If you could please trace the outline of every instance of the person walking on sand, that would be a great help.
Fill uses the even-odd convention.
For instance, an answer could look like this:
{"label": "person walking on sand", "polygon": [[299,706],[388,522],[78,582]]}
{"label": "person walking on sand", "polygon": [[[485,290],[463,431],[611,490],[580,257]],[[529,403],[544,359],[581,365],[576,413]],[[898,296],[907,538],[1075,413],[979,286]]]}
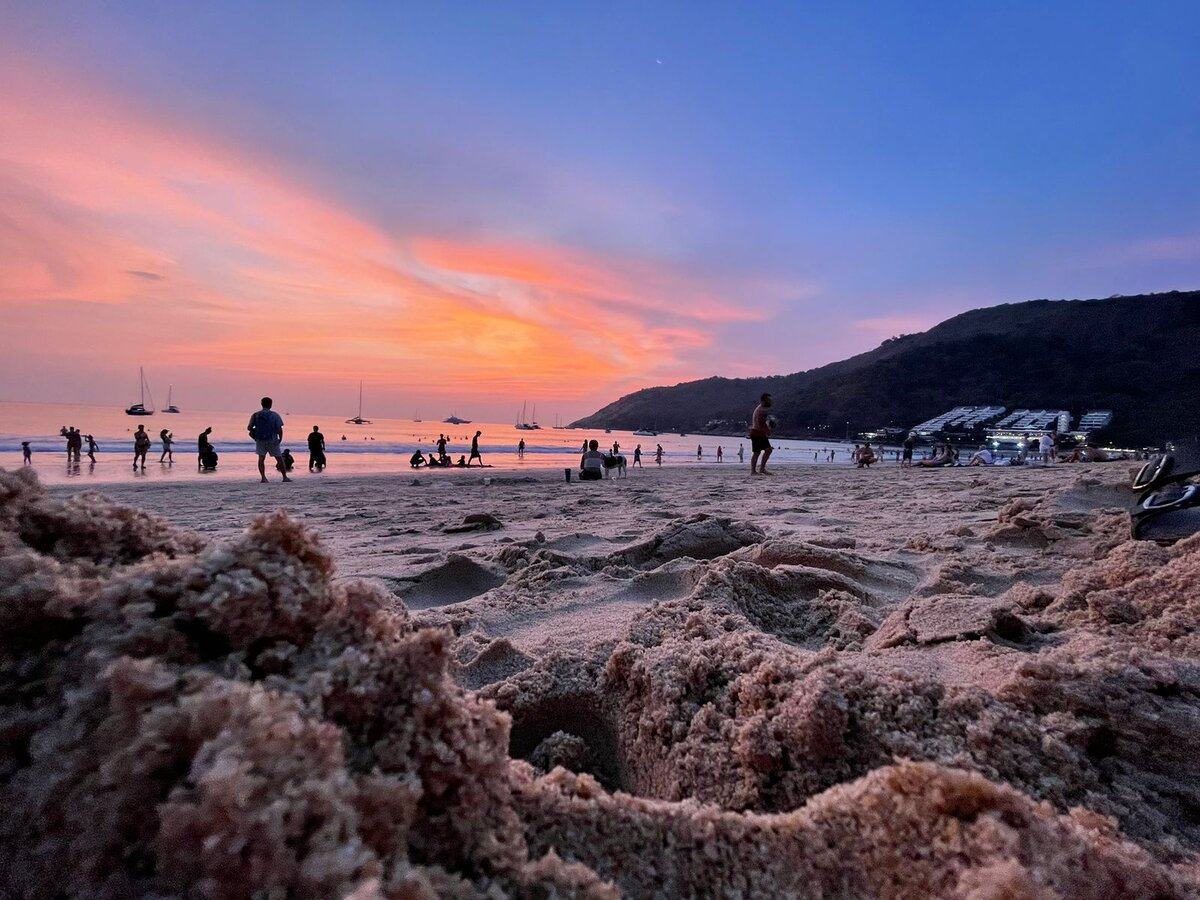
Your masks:
{"label": "person walking on sand", "polygon": [[283,420],[272,408],[273,400],[269,397],[262,397],[261,402],[261,409],[252,414],[248,423],[248,433],[254,439],[261,482],[266,484],[268,480],[265,471],[265,459],[269,454],[275,461],[275,467],[281,473],[283,482],[289,482],[280,446],[283,436]]}
{"label": "person walking on sand", "polygon": [[32,449],[29,441],[23,441],[21,443],[23,459],[23,465],[32,465]]}
{"label": "person walking on sand", "polygon": [[309,451],[309,458],[308,467],[310,472],[315,471],[322,472],[326,466],[325,445],[325,439],[318,426],[314,425],[307,438],[307,443]]}
{"label": "person walking on sand", "polygon": [[478,459],[480,467],[484,467],[478,444],[479,438],[482,432],[477,430],[472,440],[471,444],[470,457],[467,462],[468,467],[472,461]]}
{"label": "person walking on sand", "polygon": [[173,465],[173,451],[172,453],[173,435],[165,428],[160,431],[160,439],[163,447],[159,462],[169,461]]}
{"label": "person walking on sand", "polygon": [[140,459],[142,472],[145,470],[146,455],[152,443],[149,435],[145,432],[144,425],[139,425],[134,436],[134,452],[133,469],[137,471]]}
{"label": "person walking on sand", "polygon": [[[750,470],[752,475],[768,475],[767,464],[773,449],[768,438],[772,430],[771,417],[768,412],[772,405],[772,398],[770,393],[763,393],[760,398],[760,402],[753,410],[749,435],[752,444],[751,465]],[[761,453],[761,465],[758,464]]]}
{"label": "person walking on sand", "polygon": [[526,446],[523,437],[519,441],[517,449],[518,453],[518,458],[523,460]]}
{"label": "person walking on sand", "polygon": [[661,444],[656,444],[656,457],[655,461],[658,466],[661,466],[663,461],[663,454],[664,452]]}
{"label": "person walking on sand", "polygon": [[88,450],[87,454],[92,464],[96,463],[96,458],[95,454],[98,449],[98,445],[92,434],[85,435],[88,446]]}
{"label": "person walking on sand", "polygon": [[640,443],[635,446],[632,466],[637,467],[645,467],[642,465],[641,456],[642,452]]}

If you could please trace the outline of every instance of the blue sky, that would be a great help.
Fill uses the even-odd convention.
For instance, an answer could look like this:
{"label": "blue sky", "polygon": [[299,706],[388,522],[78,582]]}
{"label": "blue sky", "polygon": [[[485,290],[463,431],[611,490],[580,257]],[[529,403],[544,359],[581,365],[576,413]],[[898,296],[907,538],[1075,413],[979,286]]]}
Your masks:
{"label": "blue sky", "polygon": [[[280,179],[387,236],[408,273],[494,302],[549,329],[564,302],[609,308],[606,291],[547,299],[547,283],[480,270],[475,256],[435,272],[413,247],[426,242],[583,266],[587,272],[617,271],[629,328],[659,337],[620,351],[591,394],[568,397],[581,413],[631,387],[691,377],[796,371],[866,350],[895,332],[922,329],[965,309],[1022,299],[1095,296],[1200,287],[1200,88],[1193,61],[1200,7],[1192,3],[663,4],[176,4],[0,4],[0,49],[27,75],[45,73],[75,99],[83,84],[127,115],[250,156]],[[170,242],[171,278],[238,296],[235,246],[183,237]],[[217,180],[203,185],[203,200],[256,222],[256,204]],[[5,156],[0,122],[0,177],[13,189],[44,191],[16,153]],[[563,340],[602,359],[604,338],[581,323],[564,325]],[[645,272],[660,280],[650,312],[637,314],[637,284]],[[0,282],[0,302],[49,305],[63,285],[6,298]],[[57,328],[53,315],[26,312],[26,335]],[[693,317],[698,293],[730,314]],[[0,369],[0,394],[19,394],[12,365]],[[53,110],[61,96],[34,87],[35,100]],[[76,362],[107,373],[109,363],[82,354]],[[61,210],[66,200],[47,189],[40,203]],[[130,214],[99,225],[120,231]]]}

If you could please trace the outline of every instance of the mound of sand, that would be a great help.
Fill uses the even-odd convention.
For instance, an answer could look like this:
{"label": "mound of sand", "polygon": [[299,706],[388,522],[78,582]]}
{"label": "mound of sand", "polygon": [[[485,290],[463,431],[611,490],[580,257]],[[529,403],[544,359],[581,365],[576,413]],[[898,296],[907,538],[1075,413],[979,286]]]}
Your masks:
{"label": "mound of sand", "polygon": [[[239,538],[213,543],[97,497],[51,500],[25,474],[0,473],[0,889],[13,897],[479,897],[666,896],[1183,898],[1195,889],[1185,876],[1196,849],[1196,675],[1183,622],[1195,601],[1200,541],[1157,555],[1129,549],[1045,595],[1013,590],[1002,607],[1061,643],[1031,650],[992,640],[963,609],[922,620],[913,606],[898,645],[871,650],[841,641],[821,610],[838,598],[860,610],[866,639],[884,623],[885,585],[901,583],[866,559],[807,550],[739,559],[763,535],[736,522],[695,520],[625,552],[621,564],[643,572],[678,559],[713,560],[690,597],[649,605],[634,617],[620,642],[531,659],[506,643],[456,645],[450,630],[421,628],[382,586],[333,579],[333,563],[312,531],[280,514],[259,518]],[[989,691],[970,681],[904,675],[905,653],[938,654],[976,645],[1012,673],[1003,686]],[[750,622],[772,591],[793,599],[808,644],[789,643]],[[500,678],[477,695],[455,683],[452,673],[473,671],[480,681]],[[754,566],[754,603],[738,594],[740,570]]]}

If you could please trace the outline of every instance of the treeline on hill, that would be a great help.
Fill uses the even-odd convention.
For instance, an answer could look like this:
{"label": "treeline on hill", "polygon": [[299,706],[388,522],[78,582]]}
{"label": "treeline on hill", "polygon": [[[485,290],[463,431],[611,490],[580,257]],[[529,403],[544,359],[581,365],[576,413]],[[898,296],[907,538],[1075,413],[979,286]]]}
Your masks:
{"label": "treeline on hill", "polygon": [[1103,437],[1113,441],[1155,445],[1169,438],[1200,434],[1200,290],[1080,301],[1029,301],[971,311],[949,319],[926,332],[890,339],[874,350],[827,366],[789,375],[740,379],[710,378],[669,387],[650,388],[624,396],[574,426],[697,432],[716,419],[715,432],[742,426],[762,391],[774,394],[781,435],[844,437],[847,421],[854,433],[889,426],[907,428],[958,405],[1000,404],[1009,408],[1064,408],[1076,416],[1090,409],[1112,409],[1115,419]]}

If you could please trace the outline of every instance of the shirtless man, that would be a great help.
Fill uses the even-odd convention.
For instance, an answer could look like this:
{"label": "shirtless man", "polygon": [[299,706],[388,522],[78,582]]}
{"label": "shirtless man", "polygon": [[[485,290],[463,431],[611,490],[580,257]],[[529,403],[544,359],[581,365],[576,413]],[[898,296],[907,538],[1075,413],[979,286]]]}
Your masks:
{"label": "shirtless man", "polygon": [[[759,474],[763,475],[774,474],[768,472],[766,467],[773,449],[768,438],[772,430],[768,417],[768,411],[772,405],[772,396],[768,393],[764,393],[752,414],[749,436],[751,441],[751,475]],[[761,453],[761,465],[758,464]]]}

